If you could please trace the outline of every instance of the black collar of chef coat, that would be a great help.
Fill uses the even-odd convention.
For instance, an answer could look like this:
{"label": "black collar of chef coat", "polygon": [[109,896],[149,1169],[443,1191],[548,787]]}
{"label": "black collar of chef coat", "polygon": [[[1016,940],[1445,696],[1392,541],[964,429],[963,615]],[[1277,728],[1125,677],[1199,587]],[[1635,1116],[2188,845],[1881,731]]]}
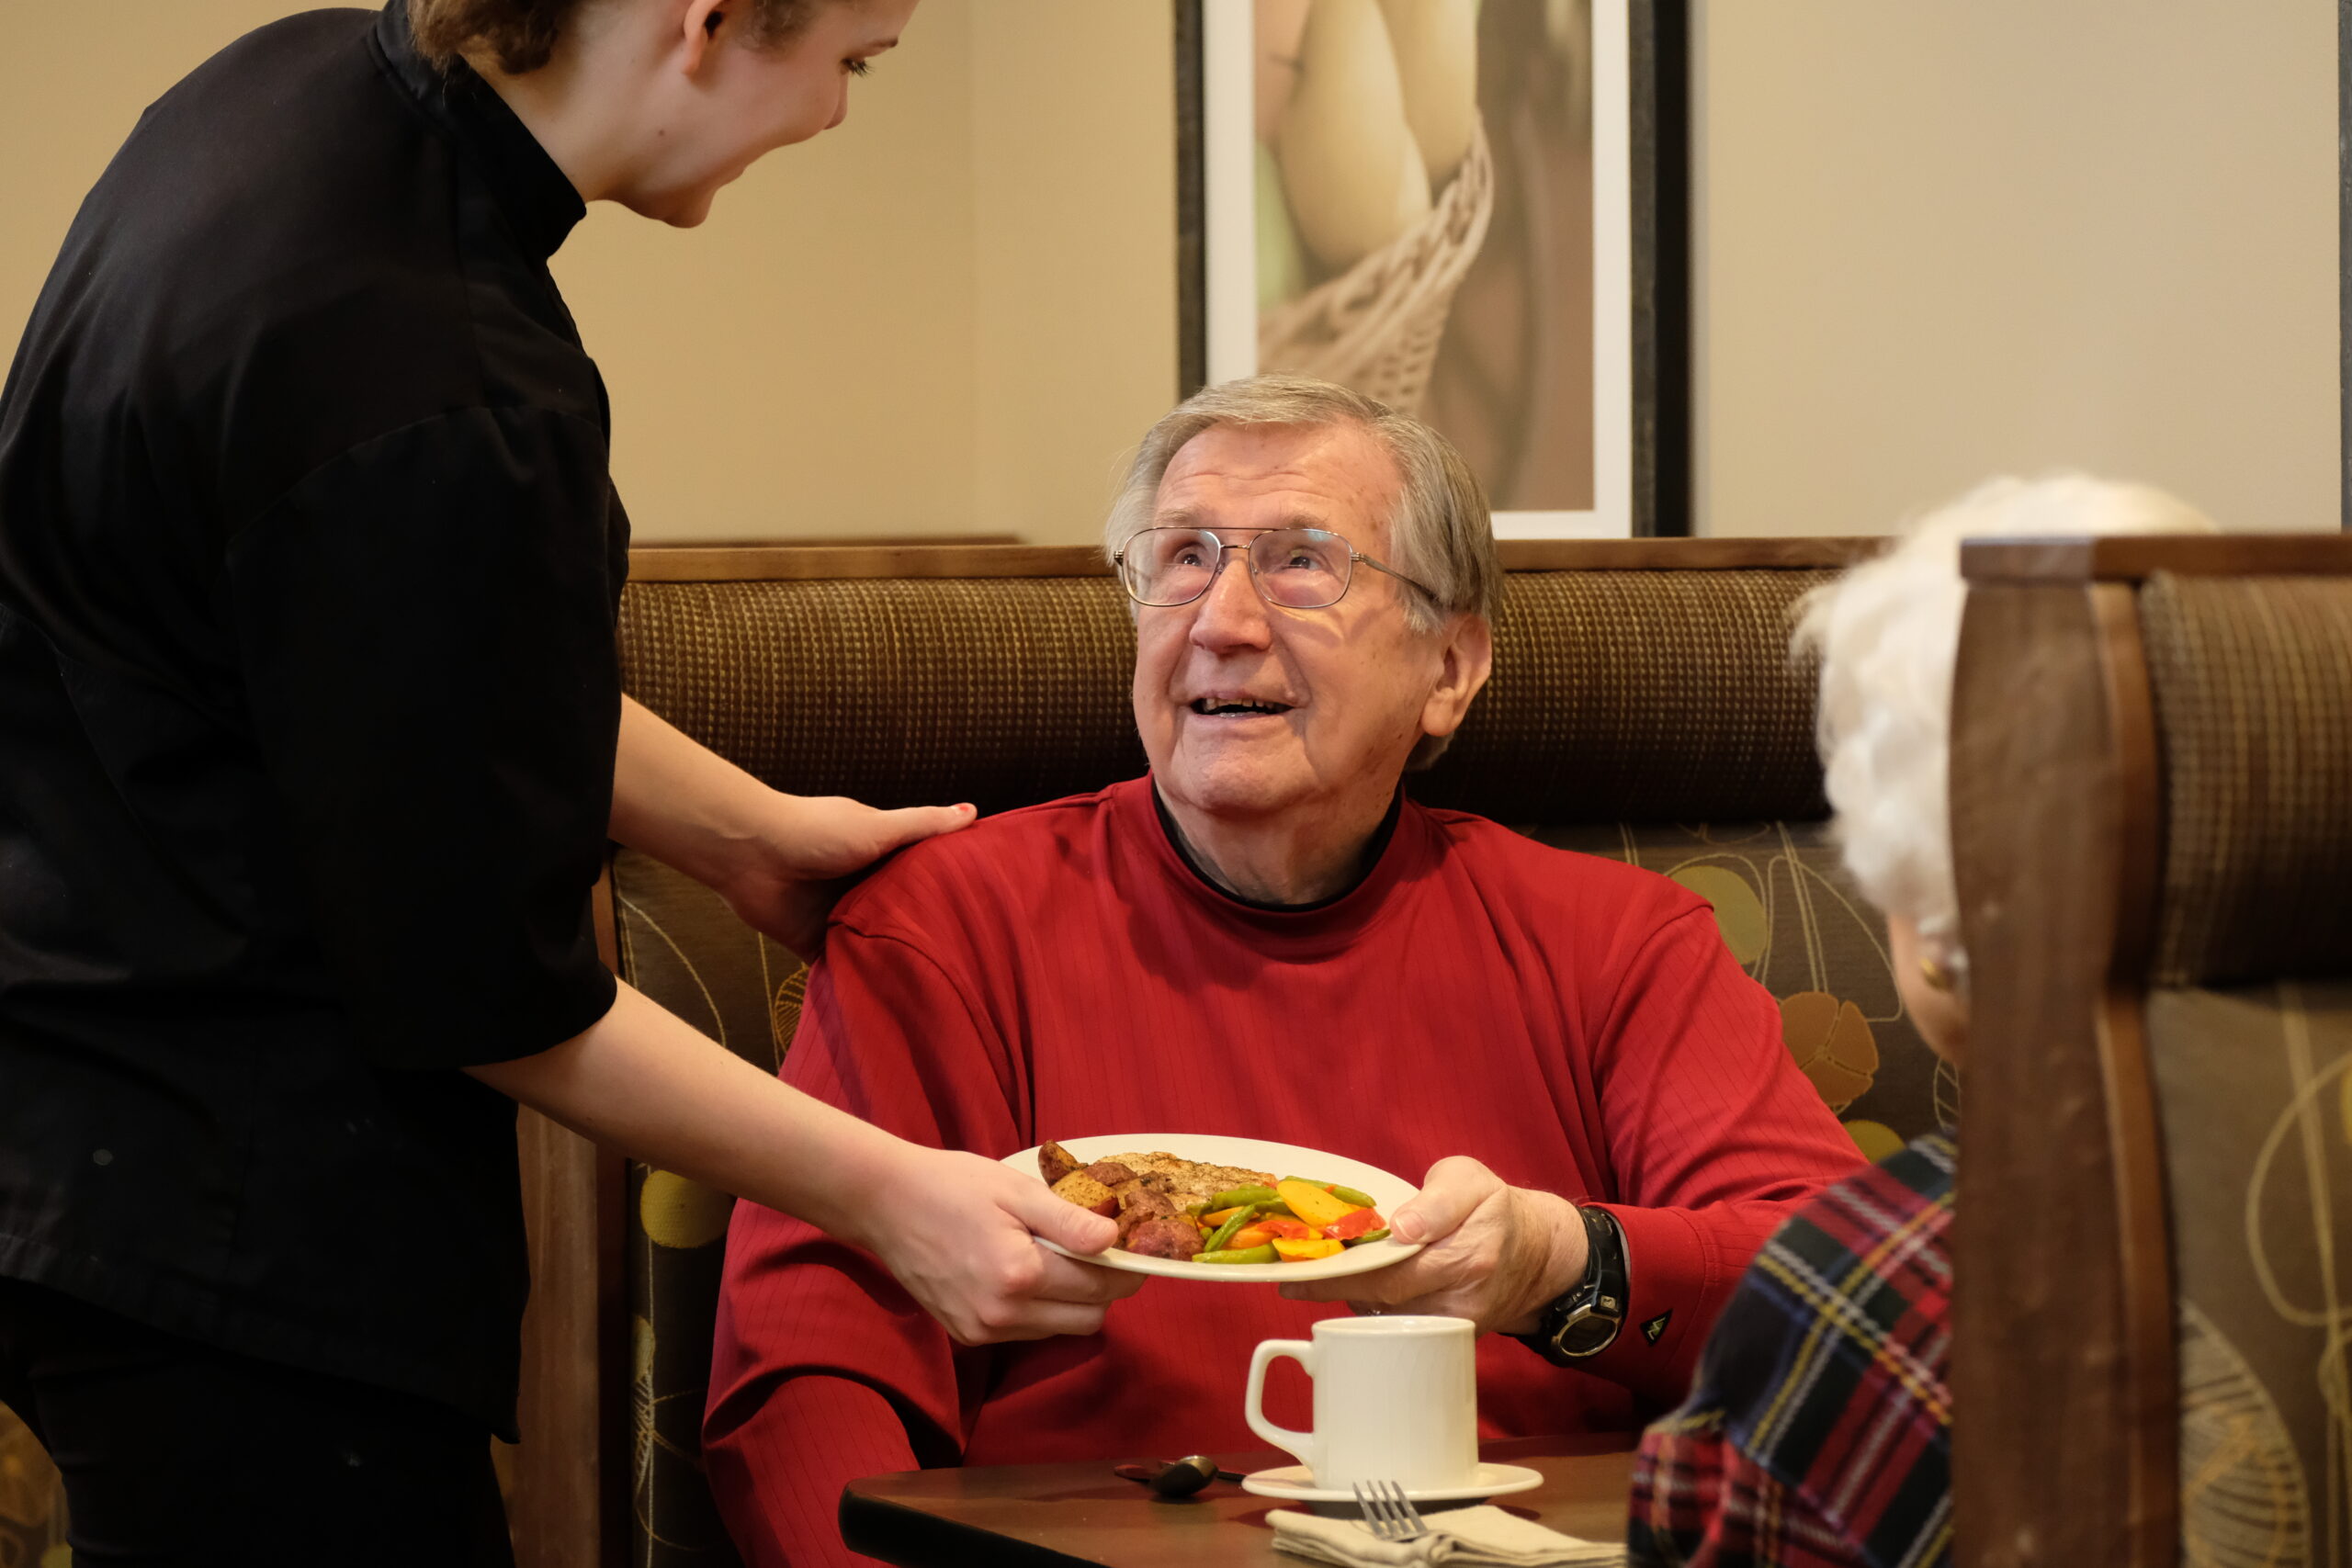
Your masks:
{"label": "black collar of chef coat", "polygon": [[568,177],[504,101],[462,58],[453,58],[445,71],[419,53],[410,24],[407,0],[388,0],[375,31],[375,47],[387,70],[417,103],[426,117],[448,134],[492,186],[520,244],[533,259],[545,264],[585,214],[585,205]]}

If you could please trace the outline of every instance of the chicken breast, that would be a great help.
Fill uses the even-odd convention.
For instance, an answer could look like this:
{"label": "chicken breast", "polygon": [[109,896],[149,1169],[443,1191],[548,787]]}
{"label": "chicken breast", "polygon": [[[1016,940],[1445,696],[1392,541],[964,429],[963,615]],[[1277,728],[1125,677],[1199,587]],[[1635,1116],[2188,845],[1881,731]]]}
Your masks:
{"label": "chicken breast", "polygon": [[1218,1193],[1243,1187],[1272,1186],[1276,1179],[1272,1173],[1208,1164],[1186,1159],[1163,1151],[1117,1155],[1110,1158],[1142,1178],[1165,1178],[1164,1189],[1181,1209],[1204,1201]]}

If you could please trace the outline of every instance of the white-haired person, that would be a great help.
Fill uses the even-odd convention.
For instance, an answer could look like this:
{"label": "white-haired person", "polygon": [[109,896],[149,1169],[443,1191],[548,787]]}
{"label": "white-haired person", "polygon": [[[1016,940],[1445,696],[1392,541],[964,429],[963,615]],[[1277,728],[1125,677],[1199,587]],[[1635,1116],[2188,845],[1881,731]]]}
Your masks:
{"label": "white-haired person", "polygon": [[[1938,1132],[1830,1187],[1790,1220],[1760,1250],[1716,1323],[1686,1402],[1646,1431],[1634,1470],[1628,1545],[1633,1564],[1923,1567],[1951,1559],[1949,1329],[1954,1141]],[[1887,916],[1889,961],[1905,1007],[1920,1035],[1946,1060],[1962,1062],[1967,1039],[1969,966],[1960,931],[1946,806],[1951,690],[1965,592],[1958,558],[1965,537],[2213,532],[2207,519],[2161,491],[2072,475],[2039,480],[1996,479],[1921,521],[1893,548],[1808,598],[1794,638],[1797,652],[1821,660],[1818,739],[1844,861],[1861,889]]]}

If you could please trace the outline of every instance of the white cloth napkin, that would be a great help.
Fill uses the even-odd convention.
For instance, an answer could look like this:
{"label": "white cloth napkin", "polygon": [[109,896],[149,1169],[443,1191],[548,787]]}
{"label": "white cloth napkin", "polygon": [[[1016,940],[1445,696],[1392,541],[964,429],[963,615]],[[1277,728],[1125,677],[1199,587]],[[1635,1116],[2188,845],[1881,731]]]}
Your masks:
{"label": "white cloth napkin", "polygon": [[1614,1568],[1627,1561],[1624,1546],[1580,1540],[1516,1517],[1495,1506],[1434,1511],[1422,1517],[1431,1534],[1404,1542],[1381,1540],[1358,1520],[1324,1517],[1288,1508],[1270,1513],[1278,1551],[1349,1568]]}

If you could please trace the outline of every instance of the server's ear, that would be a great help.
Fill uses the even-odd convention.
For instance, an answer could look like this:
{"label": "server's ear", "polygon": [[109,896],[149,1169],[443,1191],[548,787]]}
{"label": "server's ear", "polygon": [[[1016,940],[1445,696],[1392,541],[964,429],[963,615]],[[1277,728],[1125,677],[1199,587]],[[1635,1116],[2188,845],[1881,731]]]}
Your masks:
{"label": "server's ear", "polygon": [[707,50],[730,20],[738,7],[735,0],[686,0],[680,20],[684,67],[690,77],[699,72]]}

